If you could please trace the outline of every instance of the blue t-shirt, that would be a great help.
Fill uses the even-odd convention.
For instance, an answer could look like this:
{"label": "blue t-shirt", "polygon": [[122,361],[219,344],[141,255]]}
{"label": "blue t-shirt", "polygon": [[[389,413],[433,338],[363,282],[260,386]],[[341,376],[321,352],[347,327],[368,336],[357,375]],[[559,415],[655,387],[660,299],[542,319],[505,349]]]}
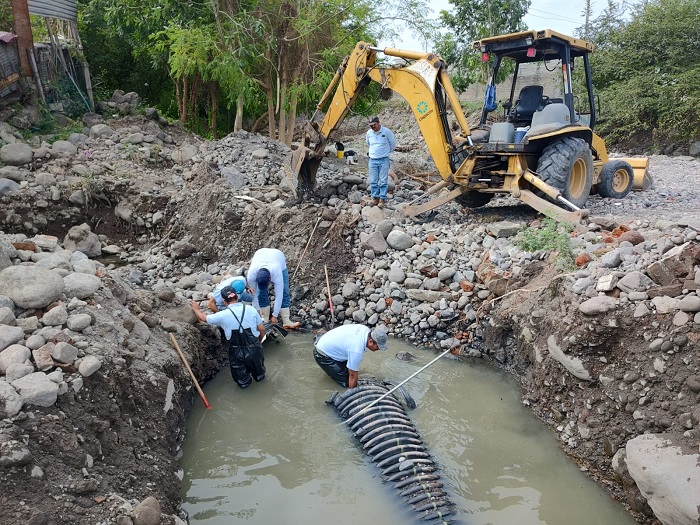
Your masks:
{"label": "blue t-shirt", "polygon": [[338,361],[347,361],[347,369],[358,372],[360,368],[360,363],[366,350],[366,345],[371,329],[367,326],[356,324],[346,324],[333,329],[320,337],[316,344],[316,348],[328,356]]}
{"label": "blue t-shirt", "polygon": [[239,319],[241,322],[241,329],[250,328],[254,336],[259,336],[258,325],[262,323],[262,319],[255,308],[238,303],[234,303],[213,314],[207,315],[206,320],[208,324],[221,327],[224,331],[227,340],[230,340],[232,332],[239,330]]}

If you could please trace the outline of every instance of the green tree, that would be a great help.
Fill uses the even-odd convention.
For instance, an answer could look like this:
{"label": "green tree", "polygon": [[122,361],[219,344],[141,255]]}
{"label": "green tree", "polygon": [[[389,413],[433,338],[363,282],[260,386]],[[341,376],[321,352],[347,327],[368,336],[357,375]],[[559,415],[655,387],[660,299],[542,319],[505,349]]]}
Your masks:
{"label": "green tree", "polygon": [[[490,36],[526,30],[527,26],[521,21],[531,5],[530,0],[449,0],[453,7],[450,11],[441,10],[440,17],[442,24],[449,32],[438,39],[437,50],[452,68],[451,77],[453,84],[458,91],[464,91],[470,84],[487,81],[491,74],[491,62],[481,62],[480,54],[472,51],[471,45],[473,41]],[[503,76],[508,73],[504,69]]]}
{"label": "green tree", "polygon": [[611,143],[633,139],[654,140],[658,143],[678,141],[700,136],[700,56],[697,52],[700,29],[700,0],[651,0],[634,7],[629,23],[620,23],[620,5],[610,1],[606,10],[592,25],[591,36],[597,47],[591,59],[595,86],[603,102],[603,109],[600,130]]}

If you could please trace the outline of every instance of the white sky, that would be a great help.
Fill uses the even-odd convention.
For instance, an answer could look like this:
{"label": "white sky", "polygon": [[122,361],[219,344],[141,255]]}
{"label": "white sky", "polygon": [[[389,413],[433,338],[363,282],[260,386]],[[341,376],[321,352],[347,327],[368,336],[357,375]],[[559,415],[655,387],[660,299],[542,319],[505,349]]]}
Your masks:
{"label": "white sky", "polygon": [[[532,0],[530,9],[524,19],[530,29],[551,29],[567,35],[572,35],[575,29],[585,24],[585,18],[583,13],[587,0]],[[424,50],[423,45],[416,39],[407,33],[403,38],[395,42],[393,47],[411,50]],[[436,18],[440,10],[448,10],[452,7],[448,0],[432,0],[431,5],[434,11],[432,18]],[[606,6],[606,0],[592,0],[592,19],[598,16]],[[380,47],[393,45],[390,43],[379,43]]]}

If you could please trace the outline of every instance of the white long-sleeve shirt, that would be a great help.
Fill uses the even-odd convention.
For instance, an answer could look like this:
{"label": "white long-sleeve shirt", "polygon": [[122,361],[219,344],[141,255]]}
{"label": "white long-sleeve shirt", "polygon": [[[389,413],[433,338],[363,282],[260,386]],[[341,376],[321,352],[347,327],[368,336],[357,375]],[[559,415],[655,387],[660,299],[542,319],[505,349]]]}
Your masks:
{"label": "white long-sleeve shirt", "polygon": [[282,302],[284,286],[282,271],[287,268],[285,255],[280,250],[272,248],[261,248],[254,253],[247,276],[248,284],[253,294],[254,298],[252,303],[254,308],[259,309],[259,293],[257,281],[257,275],[260,269],[265,268],[270,272],[270,280],[273,282],[275,298],[271,316],[278,317]]}

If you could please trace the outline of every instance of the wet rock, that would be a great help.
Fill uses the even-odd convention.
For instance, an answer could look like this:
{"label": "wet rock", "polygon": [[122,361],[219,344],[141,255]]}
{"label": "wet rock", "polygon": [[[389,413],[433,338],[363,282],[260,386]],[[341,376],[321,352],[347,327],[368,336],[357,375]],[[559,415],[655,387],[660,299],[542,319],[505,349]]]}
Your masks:
{"label": "wet rock", "polygon": [[402,361],[404,361],[411,362],[416,360],[415,356],[408,352],[397,352],[396,354],[396,358]]}

